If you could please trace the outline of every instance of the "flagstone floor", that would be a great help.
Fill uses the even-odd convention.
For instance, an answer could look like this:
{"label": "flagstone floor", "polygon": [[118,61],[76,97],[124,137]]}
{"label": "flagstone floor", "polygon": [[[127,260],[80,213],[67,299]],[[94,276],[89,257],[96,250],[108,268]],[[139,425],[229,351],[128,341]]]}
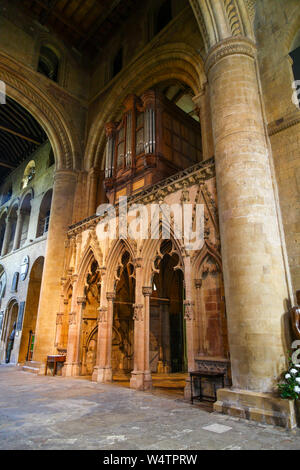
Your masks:
{"label": "flagstone floor", "polygon": [[71,378],[37,376],[20,370],[12,366],[0,365],[0,449],[72,449],[135,450],[139,449],[156,450],[205,450],[274,449],[300,449],[300,429],[290,431],[269,426],[264,426],[210,412],[197,404],[191,405],[175,395],[164,395],[160,393],[137,392],[121,386],[97,384],[81,378]]}

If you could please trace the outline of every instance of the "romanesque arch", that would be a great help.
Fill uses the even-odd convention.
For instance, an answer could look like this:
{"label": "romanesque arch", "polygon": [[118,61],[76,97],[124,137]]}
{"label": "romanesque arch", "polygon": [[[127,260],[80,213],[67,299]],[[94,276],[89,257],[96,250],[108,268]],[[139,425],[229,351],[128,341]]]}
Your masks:
{"label": "romanesque arch", "polygon": [[124,71],[119,78],[122,79],[122,87],[120,93],[120,82],[118,80],[101,105],[101,110],[94,121],[91,127],[87,143],[85,154],[86,154],[87,170],[94,167],[100,167],[103,169],[104,162],[102,158],[106,139],[105,134],[105,125],[108,121],[112,121],[120,115],[122,104],[126,96],[130,93],[134,93],[138,95],[159,83],[171,79],[176,79],[188,85],[193,91],[195,95],[198,94],[203,85],[206,81],[202,59],[196,51],[189,45],[182,43],[174,43],[161,46],[159,49],[151,50],[137,60],[134,67]]}
{"label": "romanesque arch", "polygon": [[34,72],[27,70],[23,72],[19,65],[13,60],[5,55],[1,53],[0,79],[5,83],[7,95],[16,101],[31,113],[41,125],[47,134],[54,152],[57,169],[78,169],[81,167],[80,156],[80,145],[77,138],[72,131],[72,127],[70,122],[70,118],[62,106],[54,97],[50,97],[46,90],[42,90],[41,86],[37,86],[38,82]]}

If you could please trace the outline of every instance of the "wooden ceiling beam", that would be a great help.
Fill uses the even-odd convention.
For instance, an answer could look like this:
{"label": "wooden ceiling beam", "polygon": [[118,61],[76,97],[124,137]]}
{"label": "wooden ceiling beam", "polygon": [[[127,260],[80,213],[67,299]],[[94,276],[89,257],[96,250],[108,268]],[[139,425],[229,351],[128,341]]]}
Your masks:
{"label": "wooden ceiling beam", "polygon": [[[86,34],[75,27],[73,23],[69,22],[66,18],[54,9],[51,13],[55,17],[69,28],[79,35],[79,36],[84,37],[86,36]],[[47,9],[47,5],[41,0],[35,0],[36,3],[45,9]]]}
{"label": "wooden ceiling beam", "polygon": [[85,35],[84,39],[79,43],[78,49],[82,49],[87,42],[92,39],[92,38],[98,30],[100,27],[118,5],[120,4],[121,0],[112,0],[109,6],[105,10],[105,12],[101,15],[100,16],[91,28],[89,33]]}
{"label": "wooden ceiling beam", "polygon": [[12,165],[2,161],[0,161],[0,167],[4,167],[10,169],[14,169],[18,167],[16,165]]}
{"label": "wooden ceiling beam", "polygon": [[9,127],[0,125],[0,130],[11,134],[21,138],[37,145],[41,145],[42,142],[39,142],[32,138],[33,137],[27,136],[25,135],[20,132]]}

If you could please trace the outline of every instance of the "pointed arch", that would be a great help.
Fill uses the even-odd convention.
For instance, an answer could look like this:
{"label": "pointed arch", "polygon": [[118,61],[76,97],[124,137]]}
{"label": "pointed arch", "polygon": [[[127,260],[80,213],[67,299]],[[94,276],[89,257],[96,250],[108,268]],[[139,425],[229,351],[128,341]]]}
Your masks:
{"label": "pointed arch", "polygon": [[118,240],[120,239],[114,241],[110,249],[106,259],[105,265],[107,266],[107,292],[115,292],[115,284],[118,267],[122,265],[121,259],[123,255],[126,251],[128,252],[132,263],[136,257],[136,251],[128,239],[124,240]]}

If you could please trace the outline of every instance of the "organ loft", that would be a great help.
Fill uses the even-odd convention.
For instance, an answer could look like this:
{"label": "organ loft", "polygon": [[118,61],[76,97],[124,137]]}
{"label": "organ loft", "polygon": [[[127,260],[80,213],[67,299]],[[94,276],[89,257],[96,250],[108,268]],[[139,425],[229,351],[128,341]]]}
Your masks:
{"label": "organ loft", "polygon": [[[1,0],[0,77],[0,360],[29,373],[85,378],[99,384],[113,383],[141,391],[173,388],[187,403],[200,392],[196,373],[204,374],[204,393],[212,396],[214,411],[267,424],[295,426],[295,404],[278,396],[277,384],[286,368],[291,343],[299,333],[299,312],[294,293],[300,289],[299,135],[300,129],[299,95],[296,84],[300,79],[300,10],[297,0],[152,0],[86,1],[60,0],[56,2]],[[196,233],[197,207],[203,207],[202,243],[191,246],[180,229],[185,207],[189,207],[191,233]],[[126,195],[128,211],[136,211],[138,222],[121,220],[122,200]],[[161,210],[152,233],[146,224],[154,206]],[[143,236],[133,237],[133,228],[141,235],[144,226]],[[126,236],[118,236],[121,225]],[[212,377],[223,379],[213,384]]]}

